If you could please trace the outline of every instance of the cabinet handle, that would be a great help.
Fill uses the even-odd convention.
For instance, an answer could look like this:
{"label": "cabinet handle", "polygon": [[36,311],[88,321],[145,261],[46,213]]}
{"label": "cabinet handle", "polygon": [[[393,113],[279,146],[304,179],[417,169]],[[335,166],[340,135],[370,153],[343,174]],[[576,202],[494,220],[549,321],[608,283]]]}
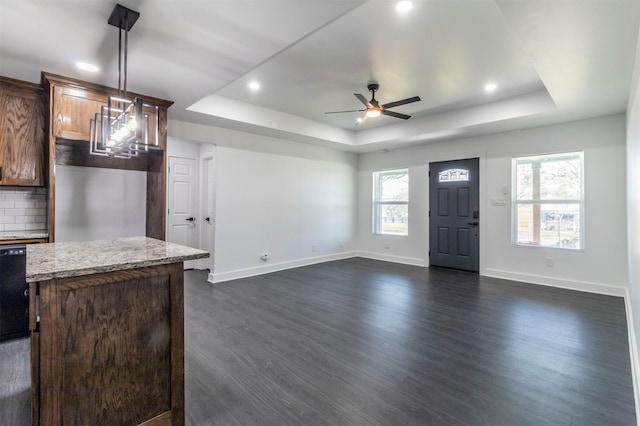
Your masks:
{"label": "cabinet handle", "polygon": [[29,289],[26,289],[24,292],[24,296],[27,297],[29,296]]}
{"label": "cabinet handle", "polygon": [[2,168],[0,165],[0,181],[2,181]]}

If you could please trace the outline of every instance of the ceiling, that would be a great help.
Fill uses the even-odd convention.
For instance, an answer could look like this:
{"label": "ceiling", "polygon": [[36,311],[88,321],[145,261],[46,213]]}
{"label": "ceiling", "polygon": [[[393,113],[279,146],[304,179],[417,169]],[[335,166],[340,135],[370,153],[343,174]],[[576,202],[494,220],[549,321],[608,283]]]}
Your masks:
{"label": "ceiling", "polygon": [[[129,35],[128,90],[175,101],[169,112],[170,119],[217,126],[328,146],[352,152],[365,152],[624,112],[627,106],[634,63],[639,62],[640,0],[414,0],[411,11],[398,13],[393,0],[124,0],[120,3],[141,13]],[[101,0],[0,0],[0,75],[39,83],[41,70],[111,86],[117,86],[118,29],[106,23],[116,2]],[[392,109],[413,116],[407,121],[384,116],[356,124],[362,113],[324,114],[328,111],[362,109],[355,92],[371,98],[366,86],[372,80],[381,84],[375,98],[384,103],[419,95],[422,101]],[[95,63],[101,71],[90,74],[75,67],[76,61]],[[487,94],[483,86],[492,81],[498,88]],[[260,82],[257,92],[247,88],[250,81]]]}

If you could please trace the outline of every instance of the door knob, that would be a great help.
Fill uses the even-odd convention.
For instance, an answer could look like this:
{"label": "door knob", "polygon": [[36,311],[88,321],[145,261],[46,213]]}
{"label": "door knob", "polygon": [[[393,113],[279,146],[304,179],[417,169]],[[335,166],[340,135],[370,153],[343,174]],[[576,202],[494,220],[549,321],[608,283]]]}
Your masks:
{"label": "door knob", "polygon": [[192,222],[196,219],[193,217],[188,217],[190,218],[186,218],[186,221]]}
{"label": "door knob", "polygon": [[206,217],[204,220],[208,222],[210,222],[210,217]]}

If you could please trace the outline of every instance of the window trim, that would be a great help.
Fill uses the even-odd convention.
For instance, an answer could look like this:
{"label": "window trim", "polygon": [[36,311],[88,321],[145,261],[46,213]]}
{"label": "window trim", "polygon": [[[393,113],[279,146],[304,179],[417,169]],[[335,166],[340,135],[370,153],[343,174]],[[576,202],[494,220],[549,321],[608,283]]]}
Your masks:
{"label": "window trim", "polygon": [[408,206],[407,209],[407,230],[406,234],[388,233],[382,231],[380,213],[380,207],[386,205],[404,205],[409,206],[409,182],[407,182],[407,201],[380,201],[381,191],[380,178],[385,175],[401,174],[403,171],[409,180],[409,168],[402,168],[398,169],[394,169],[373,171],[372,176],[373,189],[372,194],[372,234],[393,237],[408,237],[409,233],[409,229]]}
{"label": "window trim", "polygon": [[[585,228],[585,171],[584,150],[576,151],[552,153],[545,154],[525,155],[517,157],[512,157],[511,172],[511,192],[513,195],[511,205],[511,247],[526,248],[564,250],[572,252],[584,252],[586,247]],[[545,199],[536,200],[532,199],[524,200],[518,200],[517,195],[517,166],[518,160],[529,158],[531,159],[549,157],[561,158],[579,156],[581,177],[580,188],[580,199],[576,200],[568,199]],[[550,204],[578,204],[580,217],[579,223],[580,235],[580,247],[576,248],[557,246],[548,246],[518,243],[518,221],[517,206],[524,204],[537,204],[541,205]]]}

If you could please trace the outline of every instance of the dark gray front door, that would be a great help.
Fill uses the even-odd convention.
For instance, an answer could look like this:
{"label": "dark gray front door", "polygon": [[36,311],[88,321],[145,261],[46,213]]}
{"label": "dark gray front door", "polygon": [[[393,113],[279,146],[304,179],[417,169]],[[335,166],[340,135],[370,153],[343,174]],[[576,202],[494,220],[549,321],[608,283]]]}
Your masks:
{"label": "dark gray front door", "polygon": [[479,272],[479,165],[478,158],[431,163],[429,167],[429,218],[430,248],[429,252],[430,266],[437,266]]}

